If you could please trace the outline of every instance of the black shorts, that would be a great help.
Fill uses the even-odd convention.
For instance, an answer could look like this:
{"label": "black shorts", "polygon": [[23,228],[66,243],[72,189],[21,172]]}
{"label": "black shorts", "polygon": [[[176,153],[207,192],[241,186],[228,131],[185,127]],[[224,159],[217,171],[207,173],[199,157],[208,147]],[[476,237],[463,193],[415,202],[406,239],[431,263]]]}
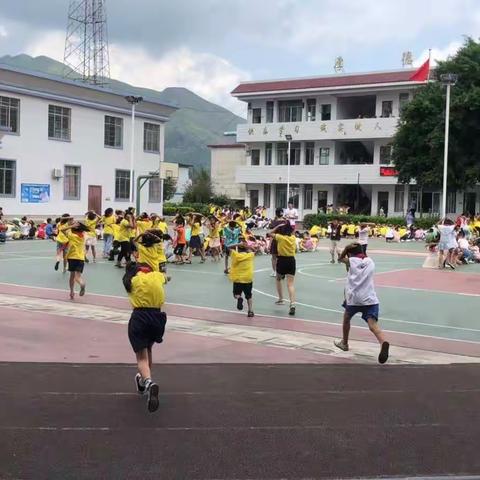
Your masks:
{"label": "black shorts", "polygon": [[198,249],[202,248],[202,242],[200,236],[196,235],[195,236],[191,236],[189,244],[191,249]]}
{"label": "black shorts", "polygon": [[74,259],[68,259],[68,271],[71,272],[76,272],[83,273],[84,267],[84,263],[86,263],[82,260]]}
{"label": "black shorts", "polygon": [[185,246],[185,244],[177,244],[174,250],[174,254],[180,256],[183,254]]}
{"label": "black shorts", "polygon": [[252,298],[252,292],[253,284],[252,282],[248,283],[238,283],[234,282],[233,285],[233,295],[235,296],[244,294],[244,295],[247,300],[251,298]]}
{"label": "black shorts", "polygon": [[296,262],[295,257],[287,257],[277,256],[276,271],[278,276],[279,274],[282,278],[286,275],[290,275],[294,276],[296,272]]}
{"label": "black shorts", "polygon": [[166,313],[157,308],[135,308],[132,313],[128,326],[128,337],[134,352],[136,353],[146,348],[150,348],[155,343],[162,343],[167,319]]}
{"label": "black shorts", "polygon": [[274,255],[278,255],[277,245],[277,241],[274,239],[273,239],[270,246],[270,254]]}

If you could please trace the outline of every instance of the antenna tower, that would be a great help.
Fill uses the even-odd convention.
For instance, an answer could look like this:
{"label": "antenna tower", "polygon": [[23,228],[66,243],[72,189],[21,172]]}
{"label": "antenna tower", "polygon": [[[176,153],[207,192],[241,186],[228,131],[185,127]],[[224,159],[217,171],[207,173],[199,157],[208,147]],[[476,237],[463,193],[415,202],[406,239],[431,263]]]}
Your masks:
{"label": "antenna tower", "polygon": [[106,7],[106,0],[70,0],[64,55],[64,78],[68,78],[99,86],[109,84],[110,76]]}

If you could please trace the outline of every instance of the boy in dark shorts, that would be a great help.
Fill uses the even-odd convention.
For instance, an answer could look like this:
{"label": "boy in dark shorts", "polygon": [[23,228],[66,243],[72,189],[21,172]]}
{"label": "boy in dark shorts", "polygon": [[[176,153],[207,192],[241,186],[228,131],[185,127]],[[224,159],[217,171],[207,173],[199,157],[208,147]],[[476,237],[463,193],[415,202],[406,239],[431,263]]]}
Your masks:
{"label": "boy in dark shorts", "polygon": [[166,281],[164,274],[153,271],[148,265],[129,262],[126,268],[126,272],[123,278],[123,282],[133,308],[132,314],[128,326],[128,336],[137,360],[138,372],[135,377],[135,384],[138,394],[147,394],[147,407],[149,412],[157,411],[159,404],[159,386],[152,381],[151,371],[152,365],[152,347],[154,343],[162,343],[167,317],[161,309],[165,299],[164,288]]}
{"label": "boy in dark shorts", "polygon": [[252,296],[254,269],[254,254],[246,243],[240,243],[229,247],[231,258],[231,266],[229,274],[229,278],[233,283],[233,294],[235,299],[237,299],[237,310],[243,310],[243,299],[242,294],[244,295],[248,305],[248,317],[254,317]]}
{"label": "boy in dark shorts", "polygon": [[379,307],[379,302],[375,290],[373,279],[375,268],[373,260],[366,256],[363,252],[362,244],[357,243],[352,243],[345,248],[339,257],[339,261],[346,264],[347,272],[347,281],[345,289],[345,299],[343,306],[345,309],[343,320],[343,339],[334,342],[335,346],[344,351],[348,351],[349,347],[348,343],[350,327],[350,320],[356,313],[361,313],[362,319],[367,322],[369,328],[381,345],[381,349],[378,358],[379,363],[383,364],[388,360],[389,352],[389,343],[386,341],[383,333],[378,325]]}

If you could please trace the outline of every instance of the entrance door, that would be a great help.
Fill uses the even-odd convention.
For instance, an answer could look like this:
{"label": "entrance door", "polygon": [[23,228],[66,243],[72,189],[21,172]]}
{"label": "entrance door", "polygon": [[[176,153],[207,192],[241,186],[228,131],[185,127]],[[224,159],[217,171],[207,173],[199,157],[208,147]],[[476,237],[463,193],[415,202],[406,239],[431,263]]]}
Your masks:
{"label": "entrance door", "polygon": [[326,213],[327,205],[327,198],[328,192],[326,191],[318,191],[318,203],[317,207],[320,212]]}
{"label": "entrance door", "polygon": [[383,215],[387,216],[388,214],[389,193],[390,192],[378,192],[378,212],[379,216],[382,210]]}
{"label": "entrance door", "polygon": [[102,210],[102,187],[94,185],[89,185],[88,190],[88,210],[93,211],[100,215]]}

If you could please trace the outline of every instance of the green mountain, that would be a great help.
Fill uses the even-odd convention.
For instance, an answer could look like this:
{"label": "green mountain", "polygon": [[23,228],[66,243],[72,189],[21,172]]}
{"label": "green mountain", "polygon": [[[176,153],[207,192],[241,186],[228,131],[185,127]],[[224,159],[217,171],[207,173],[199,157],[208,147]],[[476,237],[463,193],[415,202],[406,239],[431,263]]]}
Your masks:
{"label": "green mountain", "polygon": [[[138,95],[149,99],[167,103],[180,108],[172,116],[166,127],[165,140],[165,160],[169,162],[189,164],[198,167],[210,167],[210,154],[207,145],[217,143],[235,143],[235,137],[225,137],[223,132],[236,130],[237,124],[245,123],[245,120],[226,109],[215,104],[207,101],[186,88],[178,87],[169,87],[162,91],[136,87],[120,81],[112,79],[108,88],[115,92]],[[55,76],[63,76],[64,64],[45,56],[32,57],[24,54],[13,56],[7,55],[0,58],[0,64],[4,64],[22,69],[40,72]]]}

